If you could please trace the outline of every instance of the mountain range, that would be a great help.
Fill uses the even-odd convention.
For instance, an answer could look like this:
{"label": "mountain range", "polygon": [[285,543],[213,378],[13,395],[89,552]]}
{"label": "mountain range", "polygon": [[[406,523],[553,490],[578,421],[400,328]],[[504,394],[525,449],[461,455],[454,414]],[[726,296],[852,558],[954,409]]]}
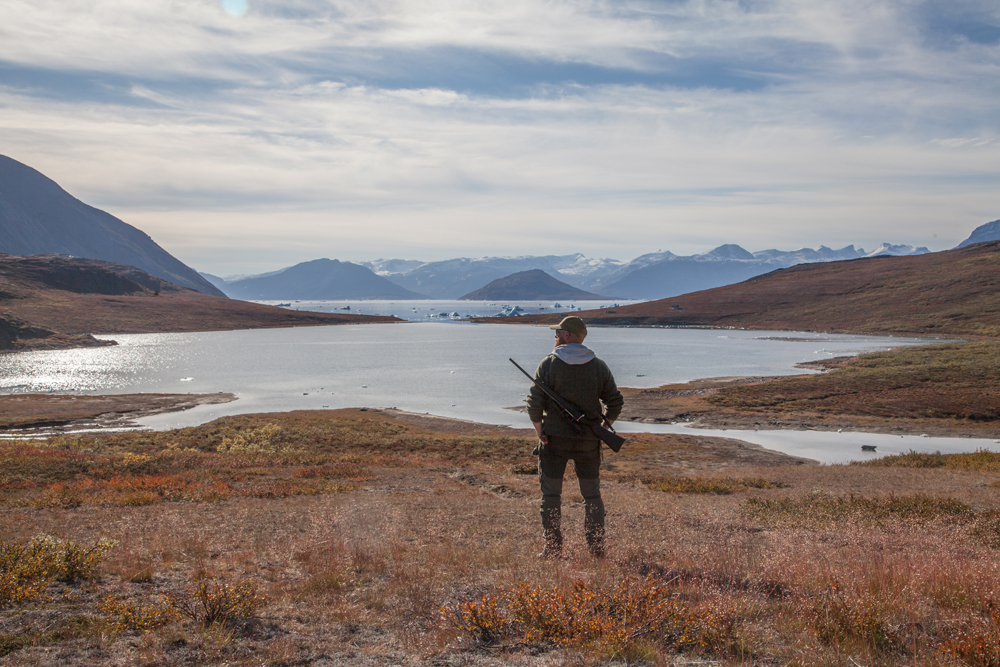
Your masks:
{"label": "mountain range", "polygon": [[[255,276],[231,276],[227,279],[202,274],[230,297],[245,299],[322,299],[410,298],[512,300],[519,299],[576,298],[651,300],[734,283],[778,269],[803,263],[824,262],[887,255],[895,256],[925,254],[929,249],[884,243],[870,253],[852,245],[836,250],[825,247],[787,251],[772,249],[752,253],[735,244],[726,244],[702,254],[681,256],[662,250],[640,256],[629,262],[606,258],[596,259],[582,255],[463,258],[430,262],[401,259],[382,259],[354,264],[332,260],[318,260]],[[589,293],[590,297],[564,295],[549,297],[552,285],[534,273],[536,289],[527,289],[523,278],[497,285],[493,283],[528,271],[544,273],[550,280]],[[401,288],[402,292],[393,293],[390,284]]]}
{"label": "mountain range", "polygon": [[[899,256],[926,254],[929,249],[884,243],[870,253],[850,245],[835,251],[822,245],[816,249],[750,251],[729,243],[702,254],[679,256],[664,250],[648,253],[627,262],[608,258],[589,258],[581,254],[535,256],[463,258],[429,262],[410,259],[384,259],[355,263],[322,258],[268,273],[221,278],[195,272],[156,244],[147,234],[109,214],[76,199],[43,174],[8,157],[0,156],[0,253],[27,256],[52,254],[96,259],[134,267],[160,279],[207,294],[249,300],[288,299],[311,300],[338,299],[460,299],[495,282],[528,271],[541,271],[550,279],[592,294],[603,294],[612,299],[652,300],[731,284],[793,265],[888,255]],[[553,285],[535,274],[534,281],[512,280],[490,289],[491,299],[544,299]],[[978,227],[959,247],[1000,238],[1000,219]],[[537,289],[526,288],[531,281]]]}
{"label": "mountain range", "polygon": [[[611,325],[704,326],[761,329],[866,333],[903,333],[1000,338],[1000,240],[975,243],[950,250],[914,256],[879,256],[855,260],[801,264],[734,284],[660,300],[576,313],[592,324]],[[501,323],[548,324],[560,321],[561,313],[529,315],[517,318],[479,319]]]}
{"label": "mountain range", "polygon": [[0,253],[23,256],[57,254],[95,259],[131,266],[178,285],[211,295],[224,296],[222,292],[192,269],[168,253],[142,231],[103,211],[88,205],[75,198],[53,181],[36,170],[8,157],[0,155]]}

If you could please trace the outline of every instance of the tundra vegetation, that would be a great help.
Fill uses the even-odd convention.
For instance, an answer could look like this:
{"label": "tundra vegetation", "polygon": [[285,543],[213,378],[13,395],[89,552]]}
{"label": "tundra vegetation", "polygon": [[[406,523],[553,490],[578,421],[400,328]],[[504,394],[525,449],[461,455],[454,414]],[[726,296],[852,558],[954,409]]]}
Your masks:
{"label": "tundra vegetation", "polygon": [[900,348],[848,358],[834,358],[806,364],[827,371],[819,374],[784,377],[703,380],[651,389],[625,389],[627,397],[624,418],[638,420],[697,421],[700,426],[728,428],[796,428],[929,434],[947,436],[1000,437],[1000,389],[996,380],[1000,375],[1000,341],[982,340]]}
{"label": "tundra vegetation", "polygon": [[955,455],[908,454],[855,465],[818,466],[772,455],[734,460],[722,442],[685,436],[633,436],[621,455],[606,458],[604,493],[609,510],[610,554],[604,560],[591,559],[582,540],[583,502],[568,479],[565,512],[568,553],[566,560],[542,561],[530,440],[516,431],[439,429],[386,412],[349,410],[227,417],[202,426],[160,433],[131,433],[0,442],[0,662],[15,665],[567,664],[1000,665],[1000,455],[984,452]]}

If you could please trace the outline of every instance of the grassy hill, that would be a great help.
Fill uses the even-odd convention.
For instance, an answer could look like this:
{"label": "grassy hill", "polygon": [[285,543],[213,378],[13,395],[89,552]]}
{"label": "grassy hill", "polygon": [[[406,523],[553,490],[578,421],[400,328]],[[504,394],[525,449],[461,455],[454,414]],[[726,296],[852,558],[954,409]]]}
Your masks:
{"label": "grassy hill", "polygon": [[[611,325],[687,325],[852,332],[930,334],[1000,338],[1000,240],[953,250],[917,256],[879,257],[835,262],[800,265],[768,273],[737,284],[614,309],[578,313],[589,323]],[[508,323],[557,323],[560,314],[498,319]]]}
{"label": "grassy hill", "polygon": [[343,314],[302,312],[208,295],[172,284],[132,267],[96,260],[54,255],[28,257],[0,255],[0,349],[50,348],[89,344],[87,334],[198,331],[400,321],[396,318]]}

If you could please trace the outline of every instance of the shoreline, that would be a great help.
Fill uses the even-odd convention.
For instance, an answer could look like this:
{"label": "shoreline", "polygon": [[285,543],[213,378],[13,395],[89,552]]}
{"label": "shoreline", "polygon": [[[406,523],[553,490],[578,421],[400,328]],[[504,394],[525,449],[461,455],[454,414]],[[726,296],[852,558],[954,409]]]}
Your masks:
{"label": "shoreline", "polygon": [[95,432],[135,431],[144,430],[135,420],[154,415],[182,411],[202,405],[221,404],[237,400],[236,394],[219,392],[215,394],[105,394],[91,395],[69,394],[20,394],[0,395],[0,439],[39,438]]}
{"label": "shoreline", "polygon": [[[812,431],[943,437],[1000,440],[1000,427],[990,423],[955,424],[954,419],[894,419],[845,414],[775,413],[763,412],[743,413],[710,405],[703,399],[724,387],[776,381],[798,376],[734,376],[702,379],[649,389],[621,387],[627,403],[619,421],[634,424],[687,426],[695,436],[698,430],[721,430],[752,433],[758,431]],[[213,394],[0,394],[0,439],[37,438],[97,432],[132,431],[148,430],[136,422],[141,418],[186,410],[203,405],[222,404],[238,400],[233,393]],[[533,437],[533,429],[492,424],[439,415],[411,412],[390,407],[367,407],[357,409],[390,415],[399,421],[432,431],[474,435],[505,433],[513,437]],[[507,410],[524,413],[524,406],[510,406]]]}
{"label": "shoreline", "polygon": [[[763,384],[813,376],[742,376],[707,378],[647,389],[621,387],[626,399],[625,409],[619,420],[634,423],[657,424],[683,424],[693,429],[752,431],[764,430],[816,431],[870,433],[888,435],[912,435],[936,437],[958,437],[1000,439],[1000,426],[995,422],[981,422],[948,418],[897,418],[853,414],[845,412],[769,411],[764,409],[740,411],[711,404],[705,399],[723,389],[743,385]],[[848,358],[837,358],[816,362],[804,362],[800,367],[830,367],[841,363]]]}

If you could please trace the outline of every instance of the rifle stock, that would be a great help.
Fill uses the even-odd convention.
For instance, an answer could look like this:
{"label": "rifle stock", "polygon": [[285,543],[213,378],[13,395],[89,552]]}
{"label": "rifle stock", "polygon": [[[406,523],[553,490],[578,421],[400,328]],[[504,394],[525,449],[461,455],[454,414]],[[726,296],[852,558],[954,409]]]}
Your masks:
{"label": "rifle stock", "polygon": [[594,435],[611,448],[617,454],[625,442],[624,438],[611,429],[604,427],[600,421],[588,418],[582,411],[568,403],[546,385],[538,381],[511,358],[508,358],[510,362],[544,392],[559,407],[570,423],[578,433],[584,433],[584,426],[588,427]]}

